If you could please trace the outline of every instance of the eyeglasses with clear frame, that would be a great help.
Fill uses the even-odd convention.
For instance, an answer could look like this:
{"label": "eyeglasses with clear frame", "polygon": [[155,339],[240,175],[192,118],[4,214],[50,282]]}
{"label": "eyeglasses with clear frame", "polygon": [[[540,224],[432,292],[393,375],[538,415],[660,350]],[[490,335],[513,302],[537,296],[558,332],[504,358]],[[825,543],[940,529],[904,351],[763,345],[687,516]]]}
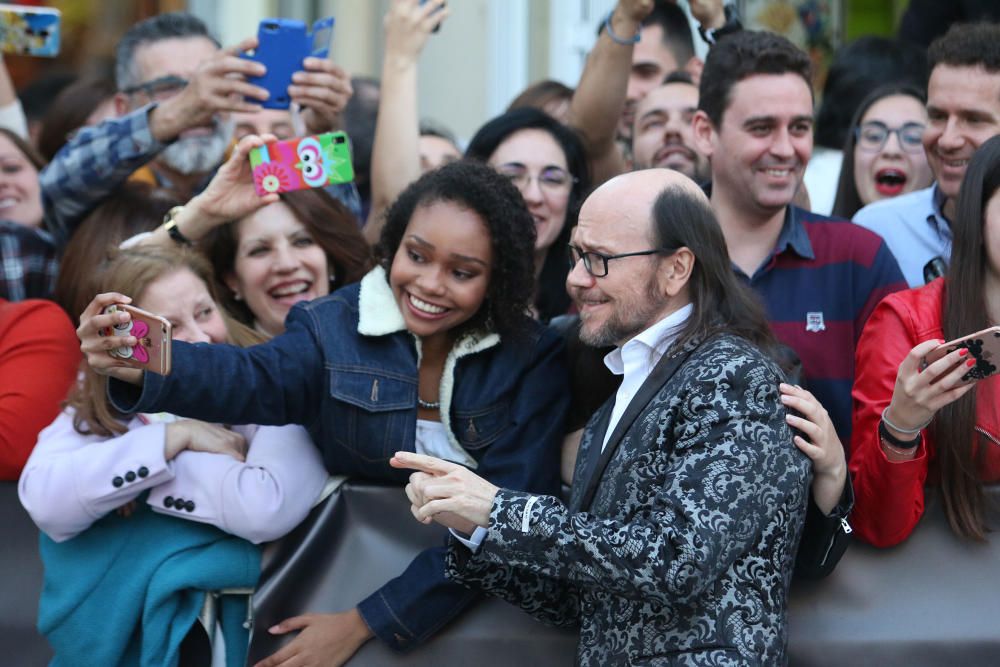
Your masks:
{"label": "eyeglasses with clear frame", "polygon": [[496,166],[496,170],[514,184],[518,189],[522,191],[528,187],[533,179],[537,181],[540,189],[551,194],[567,194],[572,188],[574,183],[578,180],[565,170],[559,167],[547,167],[533,175],[525,166],[515,163],[509,163]]}
{"label": "eyeglasses with clear frame", "polygon": [[677,248],[660,248],[612,255],[608,255],[594,251],[585,251],[575,245],[567,244],[569,267],[571,271],[575,268],[576,264],[582,261],[585,269],[590,275],[596,278],[606,277],[608,273],[608,264],[610,260],[637,256],[660,255],[668,255],[676,252]]}
{"label": "eyeglasses with clear frame", "polygon": [[141,92],[154,101],[163,101],[172,97],[182,91],[188,85],[188,80],[174,75],[168,75],[122,89],[122,92],[127,95],[132,95]]}
{"label": "eyeglasses with clear frame", "polygon": [[879,121],[869,121],[855,128],[855,136],[859,149],[869,152],[877,152],[882,150],[890,136],[895,133],[901,148],[906,152],[915,153],[923,152],[922,136],[926,125],[919,123],[911,122],[895,128],[890,128],[885,124]]}

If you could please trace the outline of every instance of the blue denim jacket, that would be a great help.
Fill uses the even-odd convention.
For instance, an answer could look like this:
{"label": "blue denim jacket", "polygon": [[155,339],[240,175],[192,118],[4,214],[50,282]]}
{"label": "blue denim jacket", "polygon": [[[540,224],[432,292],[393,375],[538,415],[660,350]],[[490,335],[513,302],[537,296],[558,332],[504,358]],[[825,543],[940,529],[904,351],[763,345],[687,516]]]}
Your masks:
{"label": "blue denim jacket", "polygon": [[[383,270],[377,267],[360,282],[324,298],[294,307],[286,320],[286,332],[263,345],[242,349],[233,346],[173,343],[173,373],[164,377],[147,372],[142,389],[116,381],[109,383],[110,400],[121,412],[166,412],[216,423],[303,424],[309,431],[331,473],[405,484],[409,473],[390,468],[387,460],[398,450],[415,451],[419,343],[406,329]],[[457,341],[446,362],[440,390],[441,416],[451,441],[463,447],[477,463],[477,473],[501,487],[541,494],[559,493],[559,458],[569,396],[562,340],[554,333],[536,324],[524,340],[501,342],[496,333]],[[421,552],[404,572],[357,605],[372,632],[394,649],[405,650],[430,637],[477,596],[444,576],[445,546]]]}

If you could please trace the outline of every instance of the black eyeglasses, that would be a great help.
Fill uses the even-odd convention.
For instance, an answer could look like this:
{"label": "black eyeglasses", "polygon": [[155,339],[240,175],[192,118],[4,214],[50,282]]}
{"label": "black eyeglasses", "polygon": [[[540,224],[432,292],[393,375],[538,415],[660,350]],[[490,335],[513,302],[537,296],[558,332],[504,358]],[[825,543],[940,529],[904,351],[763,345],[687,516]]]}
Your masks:
{"label": "black eyeglasses", "polygon": [[128,95],[132,95],[139,92],[145,93],[151,100],[161,101],[169,98],[183,90],[189,82],[184,78],[172,75],[167,75],[149,81],[124,88],[121,92]]}
{"label": "black eyeglasses", "polygon": [[571,271],[578,262],[582,261],[585,269],[591,276],[600,278],[608,275],[608,260],[637,256],[656,255],[668,255],[676,252],[676,248],[662,248],[612,255],[608,255],[593,251],[585,251],[569,243],[568,248],[568,258]]}
{"label": "black eyeglasses", "polygon": [[925,128],[923,124],[914,122],[908,123],[896,128],[891,128],[879,121],[868,121],[855,129],[855,135],[859,149],[871,152],[878,152],[884,147],[889,137],[894,133],[896,134],[901,148],[908,152],[918,153],[923,152],[922,136]]}

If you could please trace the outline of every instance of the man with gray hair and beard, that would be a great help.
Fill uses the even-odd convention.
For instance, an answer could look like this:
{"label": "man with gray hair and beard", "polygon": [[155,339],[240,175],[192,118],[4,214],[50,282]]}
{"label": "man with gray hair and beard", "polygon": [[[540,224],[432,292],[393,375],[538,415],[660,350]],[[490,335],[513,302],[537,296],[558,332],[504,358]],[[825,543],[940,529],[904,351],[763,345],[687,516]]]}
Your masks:
{"label": "man with gray hair and beard", "polygon": [[[131,27],[117,45],[115,73],[118,90],[113,101],[118,117],[82,130],[65,145],[40,175],[47,228],[64,242],[85,216],[129,177],[172,189],[185,201],[202,189],[224,158],[233,136],[232,112],[258,112],[269,91],[247,82],[245,78],[265,74],[264,65],[238,56],[241,52],[257,47],[256,36],[223,50],[202,21],[190,14],[179,12],[156,15]],[[349,76],[329,60],[307,58],[288,91],[292,101],[301,104],[307,134],[333,130],[351,93]]]}

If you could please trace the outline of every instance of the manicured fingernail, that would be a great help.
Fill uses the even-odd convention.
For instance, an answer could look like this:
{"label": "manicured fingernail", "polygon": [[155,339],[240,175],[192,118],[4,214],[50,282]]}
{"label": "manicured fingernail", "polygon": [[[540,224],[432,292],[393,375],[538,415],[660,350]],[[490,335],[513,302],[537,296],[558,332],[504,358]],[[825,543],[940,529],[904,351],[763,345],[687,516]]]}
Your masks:
{"label": "manicured fingernail", "polygon": [[966,361],[966,366],[970,367],[974,367],[977,363],[975,359],[970,359]]}
{"label": "manicured fingernail", "polygon": [[960,349],[959,350],[959,356],[965,356],[969,353],[967,348],[962,348]]}
{"label": "manicured fingernail", "polygon": [[792,397],[785,395],[781,395],[780,398],[781,402],[786,403],[790,401]]}

